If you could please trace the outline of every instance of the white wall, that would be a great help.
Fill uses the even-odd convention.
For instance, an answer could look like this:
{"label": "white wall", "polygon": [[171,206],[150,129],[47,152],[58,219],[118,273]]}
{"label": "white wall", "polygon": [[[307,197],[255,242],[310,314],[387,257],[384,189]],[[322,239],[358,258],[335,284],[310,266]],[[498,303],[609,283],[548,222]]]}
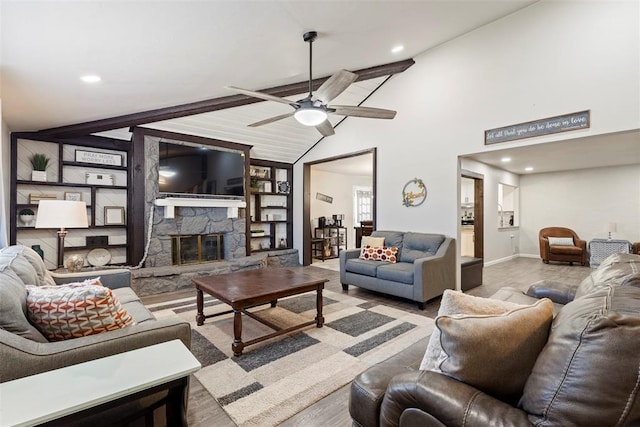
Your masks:
{"label": "white wall", "polygon": [[[457,237],[459,225],[459,176],[458,155],[640,128],[640,75],[639,4],[635,1],[606,1],[572,2],[542,1],[416,57],[416,64],[403,73],[392,78],[367,101],[366,105],[398,110],[397,117],[391,121],[348,118],[337,129],[335,135],[319,144],[294,166],[294,215],[302,218],[302,163],[378,146],[377,228],[443,233]],[[591,109],[592,125],[588,129],[484,147],[483,130],[567,113]],[[425,204],[407,209],[401,205],[401,194],[404,184],[415,177],[423,179],[429,192]],[[294,245],[302,247],[302,221],[298,219],[294,233]],[[487,253],[488,261],[502,254],[491,250]],[[493,237],[486,236],[485,244],[491,245]]]}
{"label": "white wall", "polygon": [[576,232],[581,239],[588,241],[594,238],[606,238],[605,225],[610,222],[617,223],[617,231],[612,237],[636,242],[640,241],[640,165],[600,168],[542,174],[524,175],[520,178],[521,212],[521,228],[520,239],[521,253],[539,257],[538,233],[541,228],[552,226],[560,226],[570,228]]}
{"label": "white wall", "polygon": [[[372,186],[372,176],[350,175],[317,170],[313,165],[311,168],[311,196],[310,211],[312,222],[312,228],[317,226],[317,219],[321,215],[331,219],[333,214],[344,214],[345,218],[343,224],[347,229],[347,248],[353,248],[355,241],[353,202],[353,186]],[[332,204],[316,199],[317,192],[333,197]]]}

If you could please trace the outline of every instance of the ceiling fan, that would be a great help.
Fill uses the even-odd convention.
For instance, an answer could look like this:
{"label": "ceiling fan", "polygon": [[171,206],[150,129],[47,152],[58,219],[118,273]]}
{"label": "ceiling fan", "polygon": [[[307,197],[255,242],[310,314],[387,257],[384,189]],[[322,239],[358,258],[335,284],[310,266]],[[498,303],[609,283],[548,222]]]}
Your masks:
{"label": "ceiling fan", "polygon": [[327,105],[357,80],[358,75],[346,70],[340,70],[324,82],[313,95],[312,91],[312,44],[317,36],[317,32],[311,31],[303,34],[303,40],[309,43],[309,93],[307,97],[294,102],[283,98],[260,92],[253,91],[232,86],[225,87],[235,92],[265,100],[287,104],[293,107],[294,111],[269,118],[247,125],[251,127],[257,127],[294,116],[299,123],[308,126],[313,126],[325,137],[333,135],[335,131],[331,123],[327,120],[328,114],[381,119],[394,119],[396,111],[378,108],[355,106]]}

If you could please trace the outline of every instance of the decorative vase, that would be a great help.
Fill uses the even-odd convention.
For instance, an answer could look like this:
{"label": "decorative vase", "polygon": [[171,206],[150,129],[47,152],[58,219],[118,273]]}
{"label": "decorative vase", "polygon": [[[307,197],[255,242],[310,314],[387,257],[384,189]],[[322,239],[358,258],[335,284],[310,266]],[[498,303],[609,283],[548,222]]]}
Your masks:
{"label": "decorative vase", "polygon": [[35,215],[21,214],[23,215],[19,215],[20,221],[22,222],[24,226],[32,226],[35,219]]}
{"label": "decorative vase", "polygon": [[46,182],[47,180],[47,175],[46,171],[39,171],[33,170],[32,172],[32,176],[31,180],[33,181]]}
{"label": "decorative vase", "polygon": [[66,267],[69,272],[77,272],[81,271],[81,270],[84,265],[84,258],[80,255],[75,254],[68,257],[66,261]]}
{"label": "decorative vase", "polygon": [[44,253],[40,246],[41,245],[32,245],[31,247],[44,261]]}

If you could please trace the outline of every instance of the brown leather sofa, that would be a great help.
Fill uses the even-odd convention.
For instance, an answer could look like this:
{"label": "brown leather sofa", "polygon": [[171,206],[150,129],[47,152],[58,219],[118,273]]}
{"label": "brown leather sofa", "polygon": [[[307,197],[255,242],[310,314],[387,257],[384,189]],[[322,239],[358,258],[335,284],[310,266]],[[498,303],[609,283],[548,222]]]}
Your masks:
{"label": "brown leather sofa", "polygon": [[529,304],[544,296],[553,300],[556,313],[547,343],[538,357],[520,398],[507,402],[441,373],[418,370],[428,342],[428,336],[397,355],[366,370],[352,382],[349,406],[354,425],[363,427],[392,426],[450,427],[455,426],[640,426],[639,374],[640,351],[640,256],[631,254],[616,254],[609,257],[579,285],[565,285],[542,282],[531,287],[526,294],[515,289],[503,288],[492,297],[517,303]]}
{"label": "brown leather sofa", "polygon": [[[539,235],[539,240],[540,256],[543,262],[547,264],[551,261],[569,262],[572,266],[573,262],[577,262],[584,266],[587,264],[587,250],[586,241],[580,239],[574,231],[568,228],[560,227],[548,227],[540,230]],[[570,238],[574,241],[572,245],[554,245],[549,243],[549,237],[558,238]]]}

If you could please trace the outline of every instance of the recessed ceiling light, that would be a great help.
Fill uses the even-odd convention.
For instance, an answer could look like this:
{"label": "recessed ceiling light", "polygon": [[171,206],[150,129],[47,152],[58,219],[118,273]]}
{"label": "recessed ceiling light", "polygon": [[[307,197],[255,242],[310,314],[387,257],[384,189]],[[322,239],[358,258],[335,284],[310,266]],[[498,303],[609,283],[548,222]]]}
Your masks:
{"label": "recessed ceiling light", "polygon": [[534,170],[534,168],[529,166],[530,167],[525,167],[525,171],[529,172]]}
{"label": "recessed ceiling light", "polygon": [[101,80],[100,76],[96,75],[86,75],[81,77],[81,80],[86,83],[95,83],[101,81]]}
{"label": "recessed ceiling light", "polygon": [[511,158],[509,157],[504,157],[500,159],[502,160],[501,161],[505,163],[508,162],[512,161],[511,160]]}
{"label": "recessed ceiling light", "polygon": [[398,53],[404,50],[404,46],[402,45],[398,45],[394,47],[393,47],[391,51],[393,53]]}

